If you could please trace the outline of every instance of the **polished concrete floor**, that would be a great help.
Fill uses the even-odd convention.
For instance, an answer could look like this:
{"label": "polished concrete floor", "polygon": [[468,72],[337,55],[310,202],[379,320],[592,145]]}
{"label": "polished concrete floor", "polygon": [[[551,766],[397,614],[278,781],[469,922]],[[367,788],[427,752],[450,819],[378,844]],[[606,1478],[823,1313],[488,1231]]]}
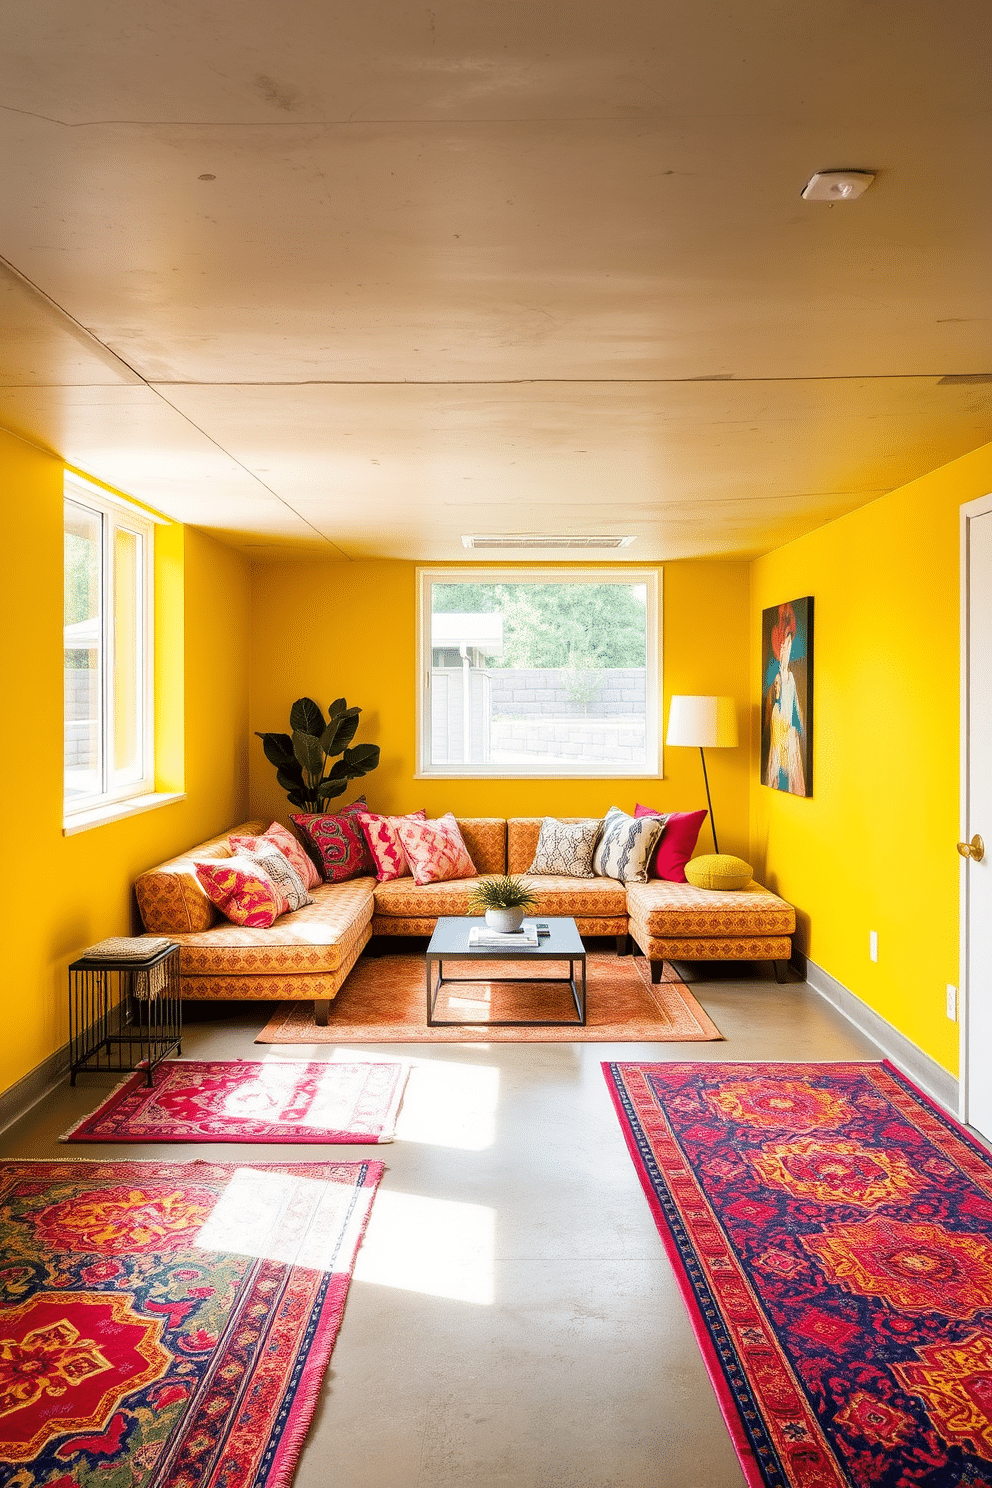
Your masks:
{"label": "polished concrete floor", "polygon": [[[741,1488],[744,1482],[673,1278],[607,1095],[601,1060],[877,1059],[878,1050],[805,985],[763,979],[725,980],[721,972],[695,981],[693,989],[726,1038],[707,1044],[594,1044],[362,1045],[368,1055],[409,1058],[413,1065],[394,1144],[333,1149],[341,1157],[378,1156],[387,1163],[319,1408],[296,1474],[296,1488]],[[354,1058],[357,1046],[255,1046],[252,1040],[269,1015],[267,1006],[240,1004],[191,1016],[183,1052],[195,1057]],[[58,1134],[93,1107],[114,1077],[87,1076],[54,1092],[0,1137],[0,1156],[61,1157]],[[298,1160],[327,1154],[327,1148],[218,1146],[126,1148],[132,1157]],[[87,1157],[121,1156],[122,1148],[90,1146]]]}

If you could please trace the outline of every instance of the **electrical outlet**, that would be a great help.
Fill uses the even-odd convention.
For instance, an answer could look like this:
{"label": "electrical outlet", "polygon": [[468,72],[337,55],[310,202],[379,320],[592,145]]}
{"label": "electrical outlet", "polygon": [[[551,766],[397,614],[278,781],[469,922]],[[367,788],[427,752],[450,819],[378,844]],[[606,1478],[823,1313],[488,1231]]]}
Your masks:
{"label": "electrical outlet", "polygon": [[957,1021],[957,987],[951,984],[946,984],[946,1016],[952,1021]]}
{"label": "electrical outlet", "polygon": [[871,961],[877,963],[878,959],[878,933],[873,930],[869,932],[869,954]]}

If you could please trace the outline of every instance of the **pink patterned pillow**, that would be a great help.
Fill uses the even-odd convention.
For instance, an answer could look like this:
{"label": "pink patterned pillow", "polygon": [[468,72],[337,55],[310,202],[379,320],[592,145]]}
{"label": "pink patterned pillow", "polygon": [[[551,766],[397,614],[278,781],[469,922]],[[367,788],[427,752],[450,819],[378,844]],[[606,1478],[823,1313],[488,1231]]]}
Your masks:
{"label": "pink patterned pillow", "polygon": [[367,804],[363,798],[332,815],[305,814],[291,815],[290,819],[313,849],[315,858],[319,859],[324,880],[328,882],[340,882],[366,874],[375,874],[375,866],[358,821],[360,815],[367,812]]}
{"label": "pink patterned pillow", "polygon": [[196,876],[208,897],[228,920],[236,924],[254,928],[270,928],[277,917],[288,910],[288,901],[258,865],[248,859],[235,856],[230,858],[195,862]]}
{"label": "pink patterned pillow", "polygon": [[426,820],[425,808],[399,817],[387,817],[370,813],[362,813],[358,818],[368,847],[376,866],[376,874],[379,882],[386,882],[405,876],[410,876],[410,865],[396,829],[396,823],[400,820]]}
{"label": "pink patterned pillow", "polygon": [[262,837],[241,836],[235,835],[228,839],[232,852],[236,854],[242,851],[251,852],[261,850],[267,842],[273,843],[284,855],[302,879],[306,889],[320,885],[321,879],[316,867],[296,837],[286,828],[277,822],[273,822]]}
{"label": "pink patterned pillow", "polygon": [[474,877],[476,869],[466,848],[453,814],[447,813],[443,818],[433,821],[424,821],[396,818],[396,829],[410,865],[414,879],[418,885]]}

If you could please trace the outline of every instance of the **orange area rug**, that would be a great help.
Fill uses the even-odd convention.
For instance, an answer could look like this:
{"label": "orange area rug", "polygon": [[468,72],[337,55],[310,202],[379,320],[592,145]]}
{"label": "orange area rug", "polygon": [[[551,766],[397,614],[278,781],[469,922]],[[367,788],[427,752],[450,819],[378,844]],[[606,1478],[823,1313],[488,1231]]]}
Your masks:
{"label": "orange area rug", "polygon": [[[428,1027],[426,1020],[426,974],[424,954],[408,953],[361,957],[332,1003],[327,1027],[316,1025],[312,1001],[280,1006],[254,1042],[263,1044],[388,1043],[540,1042],[696,1042],[722,1039],[722,1035],[684,984],[673,978],[652,987],[646,961],[599,952],[588,955],[588,1020],[585,1028],[570,1024],[525,1028],[488,1026],[489,1017],[509,1018],[574,1017],[570,991],[560,984],[543,988],[532,983],[445,985],[436,1008],[437,1017],[465,1019],[465,1027]],[[486,963],[473,963],[469,969],[473,976],[482,977]],[[494,976],[507,976],[508,967],[489,963]],[[562,969],[556,965],[547,971],[560,975]]]}

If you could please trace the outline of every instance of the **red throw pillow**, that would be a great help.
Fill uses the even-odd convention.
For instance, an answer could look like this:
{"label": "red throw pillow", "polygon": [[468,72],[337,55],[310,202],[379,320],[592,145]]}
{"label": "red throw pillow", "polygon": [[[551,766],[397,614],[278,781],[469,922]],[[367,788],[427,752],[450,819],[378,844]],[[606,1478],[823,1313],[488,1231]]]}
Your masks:
{"label": "red throw pillow", "polygon": [[310,845],[326,882],[342,882],[365,874],[374,875],[375,865],[369,852],[358,818],[367,811],[367,802],[363,798],[332,815],[305,814],[291,815],[290,819]]}
{"label": "red throw pillow", "polygon": [[425,820],[427,810],[421,809],[398,817],[388,817],[370,813],[363,813],[357,817],[376,868],[378,882],[386,882],[410,875],[410,866],[396,827],[398,820]]}
{"label": "red throw pillow", "polygon": [[273,822],[262,837],[232,836],[227,840],[233,853],[256,851],[267,843],[273,843],[284,855],[301,878],[306,889],[317,886],[322,881],[316,867],[296,837],[286,828],[279,823]]}
{"label": "red throw pillow", "polygon": [[476,869],[466,848],[453,814],[448,812],[442,819],[430,821],[400,818],[396,820],[397,831],[409,862],[415,882],[419,885],[475,877]]}
{"label": "red throw pillow", "polygon": [[664,818],[665,824],[661,839],[649,868],[649,878],[659,878],[677,882],[686,882],[684,867],[693,854],[702,824],[708,813],[705,809],[687,813],[678,812],[666,813],[638,804],[635,808],[635,817],[655,816]]}
{"label": "red throw pillow", "polygon": [[200,860],[195,863],[196,875],[208,897],[231,923],[252,928],[270,928],[277,917],[289,909],[288,901],[257,864],[248,859],[235,856],[227,859]]}

